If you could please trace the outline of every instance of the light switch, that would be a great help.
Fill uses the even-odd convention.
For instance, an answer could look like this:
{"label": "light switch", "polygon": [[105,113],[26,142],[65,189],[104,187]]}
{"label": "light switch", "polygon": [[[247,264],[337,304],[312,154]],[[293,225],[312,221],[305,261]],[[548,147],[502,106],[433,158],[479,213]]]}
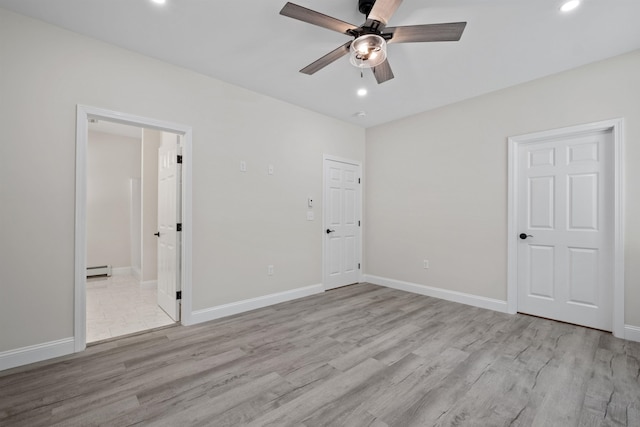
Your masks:
{"label": "light switch", "polygon": [[247,170],[247,166],[246,161],[240,161],[240,171],[242,172],[246,172]]}
{"label": "light switch", "polygon": [[313,200],[310,196],[308,199],[308,207],[311,208],[313,207]]}
{"label": "light switch", "polygon": [[314,219],[314,212],[312,211],[307,211],[307,220],[309,221],[313,221]]}
{"label": "light switch", "polygon": [[268,173],[269,175],[273,175],[274,173],[274,166],[271,164],[269,164],[268,167]]}

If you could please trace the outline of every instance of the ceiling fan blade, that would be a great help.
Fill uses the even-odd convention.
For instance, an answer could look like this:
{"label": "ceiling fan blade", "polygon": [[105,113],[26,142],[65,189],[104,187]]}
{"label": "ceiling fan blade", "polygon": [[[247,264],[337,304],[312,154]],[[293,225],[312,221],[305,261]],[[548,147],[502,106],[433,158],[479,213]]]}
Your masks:
{"label": "ceiling fan blade", "polygon": [[386,60],[381,64],[372,68],[372,70],[377,81],[379,85],[380,84],[394,78],[394,76],[388,60]]}
{"label": "ceiling fan blade", "polygon": [[349,41],[336,49],[327,54],[300,70],[300,72],[306,74],[311,75],[335,61],[340,58],[349,53],[349,49],[352,41]]}
{"label": "ceiling fan blade", "polygon": [[431,42],[446,41],[459,41],[467,23],[465,22],[452,23],[432,24],[394,27],[389,27],[384,30],[384,34],[392,34],[392,38],[387,43]]}
{"label": "ceiling fan blade", "polygon": [[298,5],[288,2],[287,2],[280,12],[281,15],[322,27],[328,29],[342,33],[347,33],[348,30],[354,30],[360,27],[351,24]]}
{"label": "ceiling fan blade", "polygon": [[372,8],[367,17],[368,20],[375,20],[380,22],[386,25],[391,17],[395,12],[399,6],[402,2],[402,0],[376,0]]}

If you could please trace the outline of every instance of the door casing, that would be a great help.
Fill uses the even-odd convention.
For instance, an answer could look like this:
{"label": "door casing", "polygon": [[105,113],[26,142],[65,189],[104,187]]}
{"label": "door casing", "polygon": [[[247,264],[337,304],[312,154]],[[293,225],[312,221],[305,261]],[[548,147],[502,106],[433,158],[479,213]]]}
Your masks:
{"label": "door casing", "polygon": [[619,118],[610,120],[533,133],[508,138],[508,209],[507,252],[508,256],[507,289],[507,311],[512,314],[518,313],[518,285],[517,249],[518,241],[518,180],[519,176],[518,163],[518,148],[524,144],[538,142],[553,138],[568,137],[586,132],[609,131],[612,133],[614,178],[612,191],[614,196],[614,203],[613,228],[614,232],[613,259],[613,336],[624,338],[625,333],[624,316],[624,223],[623,154],[624,119]]}
{"label": "door casing", "polygon": [[183,135],[184,143],[182,150],[182,220],[183,226],[181,236],[182,262],[181,268],[182,296],[182,311],[181,324],[188,325],[192,323],[191,317],[192,297],[191,287],[192,267],[192,157],[192,128],[188,126],[85,105],[77,104],[76,141],[75,241],[74,304],[74,346],[75,352],[83,351],[86,347],[86,224],[88,123],[88,119],[100,119],[117,123],[158,130]]}
{"label": "door casing", "polygon": [[[326,239],[324,235],[324,231],[327,227],[325,213],[325,204],[327,199],[326,190],[326,184],[327,178],[325,175],[325,165],[327,161],[332,161],[345,163],[358,166],[360,170],[361,177],[364,175],[363,167],[361,162],[335,156],[325,154],[323,157],[323,191],[322,222],[323,227],[322,230],[323,234],[322,241],[322,253],[323,261],[322,265],[323,287],[327,290],[327,265],[328,261],[326,257]],[[358,232],[359,246],[359,251],[358,255],[360,262],[360,268],[358,272],[358,282],[362,282],[364,267],[362,254],[363,249],[362,238],[364,224],[363,217],[363,188],[364,184],[361,178],[361,185],[357,203],[359,207],[361,225]]]}

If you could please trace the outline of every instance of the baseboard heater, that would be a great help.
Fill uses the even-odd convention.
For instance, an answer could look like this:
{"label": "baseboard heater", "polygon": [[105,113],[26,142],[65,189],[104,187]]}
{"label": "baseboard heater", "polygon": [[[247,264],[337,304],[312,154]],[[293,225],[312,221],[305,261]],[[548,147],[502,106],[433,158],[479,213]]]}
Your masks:
{"label": "baseboard heater", "polygon": [[110,277],[112,274],[112,267],[109,265],[105,265],[101,266],[87,267],[87,277],[105,276]]}

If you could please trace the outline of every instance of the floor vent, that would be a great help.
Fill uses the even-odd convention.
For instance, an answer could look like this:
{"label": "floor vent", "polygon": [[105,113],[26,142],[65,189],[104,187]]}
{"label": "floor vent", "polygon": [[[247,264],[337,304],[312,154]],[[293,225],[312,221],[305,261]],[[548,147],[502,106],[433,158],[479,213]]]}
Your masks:
{"label": "floor vent", "polygon": [[110,277],[112,274],[112,267],[109,265],[103,265],[105,266],[101,266],[87,267],[87,277],[105,276]]}

